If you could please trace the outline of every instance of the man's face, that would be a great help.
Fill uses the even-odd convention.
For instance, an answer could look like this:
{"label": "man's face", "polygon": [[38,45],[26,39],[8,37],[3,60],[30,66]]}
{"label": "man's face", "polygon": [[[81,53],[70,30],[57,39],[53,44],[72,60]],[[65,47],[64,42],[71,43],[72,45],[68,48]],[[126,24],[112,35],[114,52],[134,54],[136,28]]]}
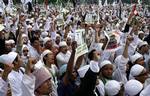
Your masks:
{"label": "man's face", "polygon": [[61,40],[59,39],[61,39],[58,35],[56,38],[56,43],[59,44]]}
{"label": "man's face", "polygon": [[54,45],[53,44],[52,40],[48,40],[46,43],[46,47],[49,48],[50,48]]}
{"label": "man's face", "polygon": [[68,50],[67,46],[62,46],[60,49],[62,53],[66,54]]}
{"label": "man's face", "polygon": [[45,81],[42,85],[37,88],[37,92],[41,95],[49,95],[52,91],[52,83],[50,79],[49,79]]}
{"label": "man's face", "polygon": [[66,42],[69,46],[71,43],[71,38],[67,38],[67,42]]}
{"label": "man's face", "polygon": [[102,71],[101,71],[103,76],[109,79],[110,78],[112,77],[113,69],[113,65],[107,64],[109,65],[105,65],[102,69]]}
{"label": "man's face", "polygon": [[135,64],[139,64],[143,66],[144,66],[144,61],[143,57],[140,58],[135,61]]}
{"label": "man's face", "polygon": [[142,73],[134,78],[136,79],[142,83],[146,82],[145,81],[148,77],[148,71],[147,73],[146,69],[145,69],[141,72]]}
{"label": "man's face", "polygon": [[28,54],[28,50],[29,52],[28,48],[25,47],[23,50],[24,57],[25,56],[29,55]]}
{"label": "man's face", "polygon": [[39,40],[35,40],[33,44],[34,47],[37,48],[41,45],[40,44]]}
{"label": "man's face", "polygon": [[9,52],[13,49],[12,48],[11,44],[5,44],[5,49],[8,53]]}
{"label": "man's face", "polygon": [[141,50],[145,53],[148,53],[149,51],[149,46],[148,45],[144,45],[142,49],[144,50]]}
{"label": "man's face", "polygon": [[47,60],[49,64],[54,64],[54,54],[53,53],[49,53],[47,56],[47,59],[45,60]]}

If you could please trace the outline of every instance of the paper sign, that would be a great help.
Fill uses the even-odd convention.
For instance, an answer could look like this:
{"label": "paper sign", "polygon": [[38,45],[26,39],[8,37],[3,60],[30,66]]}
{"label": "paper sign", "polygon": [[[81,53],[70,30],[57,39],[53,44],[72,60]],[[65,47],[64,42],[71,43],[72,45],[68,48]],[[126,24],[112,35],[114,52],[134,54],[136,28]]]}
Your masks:
{"label": "paper sign", "polygon": [[75,31],[75,41],[77,41],[77,44],[80,45],[84,43],[84,38],[83,37],[85,33],[85,29],[78,29],[76,30]]}
{"label": "paper sign", "polygon": [[93,23],[93,18],[92,14],[87,14],[85,19],[85,23],[89,24],[93,24],[94,22]]}
{"label": "paper sign", "polygon": [[88,48],[86,43],[83,43],[83,44],[77,47],[75,56],[75,60],[76,62],[77,58],[87,53],[88,52]]}

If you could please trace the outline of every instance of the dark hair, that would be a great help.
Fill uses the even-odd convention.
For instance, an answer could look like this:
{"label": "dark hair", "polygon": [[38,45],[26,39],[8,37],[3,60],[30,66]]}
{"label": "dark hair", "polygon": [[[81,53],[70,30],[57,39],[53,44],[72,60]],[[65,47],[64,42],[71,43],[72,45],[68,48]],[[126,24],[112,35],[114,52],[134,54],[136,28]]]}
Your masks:
{"label": "dark hair", "polygon": [[97,50],[94,49],[90,51],[88,55],[88,59],[91,60],[93,60],[94,54],[94,52]]}
{"label": "dark hair", "polygon": [[30,40],[31,44],[33,44],[37,39],[39,42],[39,38],[35,37]]}

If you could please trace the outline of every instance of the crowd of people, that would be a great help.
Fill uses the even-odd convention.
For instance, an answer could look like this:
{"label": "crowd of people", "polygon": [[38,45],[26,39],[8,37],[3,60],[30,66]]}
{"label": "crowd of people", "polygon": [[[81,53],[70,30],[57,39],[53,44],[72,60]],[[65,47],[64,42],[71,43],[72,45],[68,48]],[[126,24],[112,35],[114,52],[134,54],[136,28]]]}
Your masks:
{"label": "crowd of people", "polygon": [[[0,96],[150,96],[150,12],[146,7],[139,4],[117,4],[102,5],[79,5],[74,8],[70,5],[66,4],[66,7],[52,5],[48,6],[37,5],[30,10],[27,10],[25,5],[21,8],[17,8],[15,5],[13,6],[6,5],[6,7],[0,9]],[[89,51],[79,55],[77,53],[78,49],[82,44],[86,44]],[[76,38],[76,30],[84,29],[85,32],[82,33],[82,38]]]}

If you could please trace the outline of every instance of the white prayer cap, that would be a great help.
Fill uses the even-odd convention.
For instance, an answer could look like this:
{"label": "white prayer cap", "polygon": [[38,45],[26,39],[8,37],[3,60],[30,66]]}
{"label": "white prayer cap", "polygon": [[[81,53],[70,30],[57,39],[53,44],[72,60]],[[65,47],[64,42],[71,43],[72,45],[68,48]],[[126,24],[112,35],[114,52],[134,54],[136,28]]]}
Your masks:
{"label": "white prayer cap", "polygon": [[0,56],[0,63],[5,64],[12,64],[9,62],[9,58],[7,54],[4,54]]}
{"label": "white prayer cap", "polygon": [[56,37],[62,37],[58,34],[56,34]]}
{"label": "white prayer cap", "polygon": [[134,76],[132,77],[140,75],[144,69],[144,67],[138,64],[136,64],[133,66],[132,67],[130,71],[131,76]]}
{"label": "white prayer cap", "polygon": [[59,70],[59,75],[61,76],[66,72],[67,68],[67,64],[65,64],[61,66]]}
{"label": "white prayer cap", "polygon": [[9,60],[10,64],[12,64],[17,56],[18,54],[15,52],[9,52],[8,55]]}
{"label": "white prayer cap", "polygon": [[27,29],[32,28],[32,27],[33,26],[29,25],[28,24]]}
{"label": "white prayer cap", "polygon": [[27,37],[29,37],[25,34],[22,34],[22,38]]}
{"label": "white prayer cap", "polygon": [[45,56],[49,53],[53,53],[49,50],[45,50],[41,55],[41,59],[43,60],[40,61],[43,61],[44,56]]}
{"label": "white prayer cap", "polygon": [[71,39],[72,41],[72,37],[69,35],[68,34],[67,39]]}
{"label": "white prayer cap", "polygon": [[42,31],[41,36],[44,37],[48,36],[48,32],[43,32]]}
{"label": "white prayer cap", "polygon": [[145,45],[147,45],[149,44],[145,41],[141,42],[138,44],[138,46],[139,48]]}
{"label": "white prayer cap", "polygon": [[145,33],[143,31],[139,31],[138,34],[144,33],[143,34]]}
{"label": "white prayer cap", "polygon": [[30,19],[29,23],[33,23],[33,19]]}
{"label": "white prayer cap", "polygon": [[77,70],[80,77],[81,78],[83,78],[88,70],[90,66],[88,65],[86,65],[82,67]]}
{"label": "white prayer cap", "polygon": [[51,78],[52,77],[50,73],[45,69],[47,68],[41,68],[36,70],[33,72],[33,76],[34,75],[36,79],[35,80],[35,90],[47,80]]}
{"label": "white prayer cap", "polygon": [[45,37],[43,40],[43,44],[45,44],[52,39],[48,37]]}
{"label": "white prayer cap", "polygon": [[8,40],[11,44],[14,44],[16,42],[12,39]]}
{"label": "white prayer cap", "polygon": [[27,48],[29,51],[29,47],[28,46],[24,44],[22,47],[22,52],[24,48]]}
{"label": "white prayer cap", "polygon": [[136,80],[130,80],[125,84],[124,89],[125,87],[125,93],[129,96],[134,96],[138,94],[143,88],[143,84]]}
{"label": "white prayer cap", "polygon": [[106,13],[106,16],[109,16],[109,13]]}
{"label": "white prayer cap", "polygon": [[108,81],[105,85],[105,90],[108,96],[113,96],[118,94],[121,88],[121,86],[119,82],[115,80],[112,80]]}
{"label": "white prayer cap", "polygon": [[4,25],[0,24],[0,31],[4,30],[5,26],[4,28]]}
{"label": "white prayer cap", "polygon": [[67,46],[67,43],[65,41],[61,41],[59,44],[59,47]]}
{"label": "white prayer cap", "polygon": [[5,44],[10,44],[12,43],[8,40],[5,40]]}
{"label": "white prayer cap", "polygon": [[26,19],[26,21],[30,21],[30,19]]}
{"label": "white prayer cap", "polygon": [[131,57],[131,62],[133,63],[138,59],[143,57],[141,54],[137,53],[135,54]]}
{"label": "white prayer cap", "polygon": [[105,66],[106,65],[112,65],[112,64],[109,60],[105,60],[101,62],[100,67],[101,68]]}
{"label": "white prayer cap", "polygon": [[25,14],[23,13],[21,13],[20,16],[25,16]]}

